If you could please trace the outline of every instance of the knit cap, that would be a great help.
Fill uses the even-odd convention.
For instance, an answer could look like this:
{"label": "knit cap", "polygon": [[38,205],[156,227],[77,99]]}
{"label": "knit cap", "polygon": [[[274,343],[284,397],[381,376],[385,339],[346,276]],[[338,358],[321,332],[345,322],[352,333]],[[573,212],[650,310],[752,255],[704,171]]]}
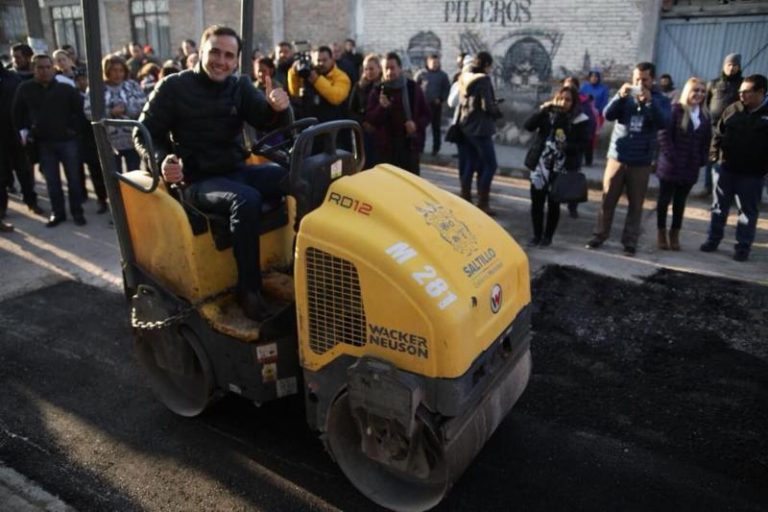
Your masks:
{"label": "knit cap", "polygon": [[740,67],[741,65],[741,55],[738,53],[731,53],[733,54],[728,54],[724,59],[723,65],[730,64],[728,63],[736,65]]}

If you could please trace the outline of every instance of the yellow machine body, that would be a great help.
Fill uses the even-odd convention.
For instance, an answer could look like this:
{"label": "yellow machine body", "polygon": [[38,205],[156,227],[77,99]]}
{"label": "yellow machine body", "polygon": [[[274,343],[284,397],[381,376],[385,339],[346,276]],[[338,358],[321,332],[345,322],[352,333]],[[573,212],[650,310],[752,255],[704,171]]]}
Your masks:
{"label": "yellow machine body", "polygon": [[[154,192],[148,194],[138,190],[121,181],[120,186],[132,244],[137,264],[175,294],[193,303],[235,285],[237,277],[237,270],[231,248],[217,250],[208,225],[208,232],[196,235],[182,206],[166,189],[161,182]],[[285,226],[262,235],[260,239],[262,268],[285,268],[291,265],[292,257],[294,207],[293,200],[289,197],[287,201],[289,220]],[[132,171],[129,176],[135,183],[148,187],[152,178],[141,171]]]}
{"label": "yellow machine body", "polygon": [[317,372],[343,354],[357,358],[368,356],[387,361],[401,370],[431,378],[456,378],[466,373],[475,359],[500,337],[530,300],[528,257],[504,229],[478,209],[458,197],[391,165],[380,165],[371,170],[333,181],[323,204],[303,218],[297,240],[294,266],[301,364],[306,370]]}

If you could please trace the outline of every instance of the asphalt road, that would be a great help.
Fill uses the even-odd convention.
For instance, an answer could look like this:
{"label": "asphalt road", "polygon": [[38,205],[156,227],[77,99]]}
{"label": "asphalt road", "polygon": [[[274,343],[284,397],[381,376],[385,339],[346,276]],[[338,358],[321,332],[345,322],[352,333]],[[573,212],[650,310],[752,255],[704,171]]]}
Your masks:
{"label": "asphalt road", "polygon": [[[89,225],[80,229],[69,224],[47,231],[14,203],[9,219],[19,228],[16,234],[0,239],[0,267],[3,273],[0,309],[0,459],[79,510],[371,510],[376,508],[353,489],[306,426],[301,400],[291,399],[258,407],[234,397],[222,401],[200,419],[177,418],[155,400],[133,358],[126,302],[119,292],[119,261],[112,233],[104,218],[89,214]],[[688,458],[655,451],[622,435],[612,435],[542,413],[528,400],[537,393],[527,393],[437,510],[768,510],[768,481],[748,481]],[[655,252],[647,236],[637,258],[625,258],[614,242],[598,253],[582,249],[596,212],[594,202],[583,206],[581,219],[564,219],[552,248],[529,253],[535,274],[547,264],[562,262],[627,279],[650,274],[662,266],[765,283],[767,254],[764,219],[752,262],[734,263],[726,251],[710,256],[694,251],[707,224],[703,207],[694,204],[690,210],[681,253]],[[528,234],[527,186],[522,180],[498,180],[493,199],[500,213],[499,219],[519,240]],[[546,373],[552,370],[536,359],[535,347],[533,389],[547,389]],[[456,181],[452,173],[427,172],[429,178],[452,189]],[[548,396],[557,405],[579,408],[572,395]],[[710,421],[728,421],[715,415]]]}

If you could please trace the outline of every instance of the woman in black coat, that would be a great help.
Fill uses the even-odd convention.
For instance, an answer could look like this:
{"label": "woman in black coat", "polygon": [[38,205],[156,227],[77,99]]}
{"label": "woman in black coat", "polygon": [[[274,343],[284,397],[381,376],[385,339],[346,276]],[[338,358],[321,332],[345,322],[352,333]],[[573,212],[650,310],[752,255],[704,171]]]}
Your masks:
{"label": "woman in black coat", "polygon": [[[589,138],[587,116],[580,110],[578,92],[570,87],[561,87],[551,100],[544,103],[524,124],[525,129],[536,133],[533,143],[526,156],[525,163],[526,167],[531,170],[531,212],[533,227],[533,236],[528,246],[549,246],[558,224],[560,213],[560,203],[553,200],[550,194],[551,186],[563,172],[575,172],[579,170],[586,142]],[[547,203],[546,228],[544,224],[544,214],[545,203]]]}
{"label": "woman in black coat", "polygon": [[364,148],[366,157],[365,168],[372,168],[379,162],[376,154],[374,141],[375,129],[371,124],[365,121],[365,117],[368,100],[372,91],[378,87],[382,80],[382,71],[380,59],[376,54],[368,54],[363,61],[363,72],[358,82],[354,84],[349,97],[349,110],[353,119],[360,123],[363,129]]}

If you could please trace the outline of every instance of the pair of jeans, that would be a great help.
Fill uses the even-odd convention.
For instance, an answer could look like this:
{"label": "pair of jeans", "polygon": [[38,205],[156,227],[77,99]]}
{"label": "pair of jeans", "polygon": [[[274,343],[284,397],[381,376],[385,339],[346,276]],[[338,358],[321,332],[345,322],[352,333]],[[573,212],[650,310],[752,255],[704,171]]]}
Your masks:
{"label": "pair of jeans", "polygon": [[713,177],[713,186],[715,197],[711,211],[710,225],[708,231],[708,240],[717,244],[722,240],[726,223],[731,205],[735,203],[740,209],[736,230],[736,250],[749,251],[754,240],[758,218],[760,197],[762,192],[763,177],[755,175],[737,174],[724,169],[720,166],[714,168]]}
{"label": "pair of jeans", "polygon": [[[559,222],[560,212],[560,203],[553,200],[550,191],[550,187],[547,186],[540,190],[535,188],[532,183],[530,187],[531,205],[531,213],[534,238],[538,240],[542,238],[542,232],[546,238],[551,240],[555,232]],[[545,201],[547,206],[546,227],[544,227],[544,215]]]}
{"label": "pair of jeans", "polygon": [[671,229],[681,230],[687,198],[694,184],[678,183],[661,179],[659,179],[659,191],[657,203],[657,229],[666,229],[666,222],[667,212],[670,202],[672,202],[672,218]]}
{"label": "pair of jeans", "polygon": [[636,248],[640,232],[643,205],[648,186],[651,166],[629,166],[614,159],[609,158],[606,164],[603,180],[603,189],[602,200],[594,233],[596,239],[605,240],[609,237],[616,207],[619,200],[625,189],[628,201],[628,209],[621,241],[624,246]]}
{"label": "pair of jeans", "polygon": [[489,191],[493,177],[496,171],[497,165],[495,149],[493,142],[490,136],[469,136],[465,135],[462,141],[457,144],[459,152],[459,170],[460,180],[463,187],[471,188],[472,181],[475,170],[478,172],[478,191]]}
{"label": "pair of jeans", "polygon": [[0,187],[4,188],[0,194],[5,194],[5,199],[0,198],[0,209],[5,209],[1,206],[7,204],[7,193],[6,188],[14,183],[14,173],[20,185],[23,200],[26,205],[31,207],[37,205],[37,197],[33,172],[33,168],[23,147],[13,140],[0,141]]}
{"label": "pair of jeans", "polygon": [[245,292],[258,292],[261,288],[260,251],[259,243],[262,203],[280,199],[284,194],[284,183],[287,178],[287,171],[278,165],[270,164],[251,165],[241,164],[231,173],[213,176],[190,184],[185,190],[185,198],[202,211],[228,216],[233,240],[233,251],[238,272],[238,290]]}
{"label": "pair of jeans", "polygon": [[83,189],[79,169],[80,160],[79,151],[79,144],[77,138],[66,141],[54,142],[46,142],[40,141],[38,144],[40,167],[45,177],[53,214],[65,218],[65,203],[59,167],[63,166],[68,188],[69,209],[72,216],[79,216],[83,214],[82,202],[84,198],[82,193]]}

